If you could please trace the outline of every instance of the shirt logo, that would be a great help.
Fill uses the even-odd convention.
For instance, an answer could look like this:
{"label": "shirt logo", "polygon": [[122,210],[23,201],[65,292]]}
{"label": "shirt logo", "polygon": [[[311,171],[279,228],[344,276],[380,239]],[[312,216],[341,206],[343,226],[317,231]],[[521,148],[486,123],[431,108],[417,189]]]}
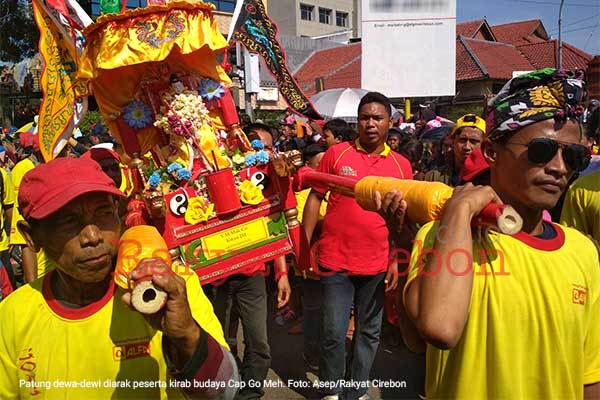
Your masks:
{"label": "shirt logo", "polygon": [[357,176],[357,172],[349,166],[342,166],[340,171],[340,175],[351,176]]}
{"label": "shirt logo", "polygon": [[150,342],[143,342],[137,343],[125,344],[121,346],[113,346],[113,357],[114,361],[122,361],[137,358],[143,357],[150,356]]}
{"label": "shirt logo", "polygon": [[572,293],[572,300],[573,304],[585,305],[585,300],[587,293],[587,288],[580,285],[573,284]]}

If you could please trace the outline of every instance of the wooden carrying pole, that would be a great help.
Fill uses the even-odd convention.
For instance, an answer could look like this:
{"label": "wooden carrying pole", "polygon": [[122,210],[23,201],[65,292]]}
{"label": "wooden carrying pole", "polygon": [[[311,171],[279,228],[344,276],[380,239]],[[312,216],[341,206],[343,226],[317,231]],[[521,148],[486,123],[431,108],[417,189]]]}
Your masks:
{"label": "wooden carrying pole", "polygon": [[[407,211],[408,217],[414,222],[422,224],[440,219],[446,202],[452,195],[454,189],[440,182],[428,182],[371,176],[360,179],[348,177],[333,175],[315,171],[307,167],[302,167],[295,176],[295,185],[306,186],[325,191],[331,191],[354,197],[362,208],[371,211],[377,211],[375,203],[375,191],[379,191],[382,196],[394,189],[401,191],[408,206]],[[522,225],[522,219],[513,207],[509,205],[490,203],[472,221],[474,226],[497,228],[499,232],[510,235],[520,232]]]}

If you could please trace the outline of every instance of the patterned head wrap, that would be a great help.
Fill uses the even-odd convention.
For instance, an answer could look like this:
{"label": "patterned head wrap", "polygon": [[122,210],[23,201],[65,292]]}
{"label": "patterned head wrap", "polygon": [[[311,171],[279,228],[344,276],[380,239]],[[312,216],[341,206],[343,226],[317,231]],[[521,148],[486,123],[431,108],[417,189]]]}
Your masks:
{"label": "patterned head wrap", "polygon": [[489,101],[487,109],[486,130],[490,140],[497,141],[528,125],[551,118],[562,121],[569,119],[574,119],[578,121],[582,133],[581,119],[584,109],[581,103],[585,93],[585,83],[583,79],[583,71],[579,70],[573,73],[566,71],[547,68],[515,77],[507,82],[498,95]]}

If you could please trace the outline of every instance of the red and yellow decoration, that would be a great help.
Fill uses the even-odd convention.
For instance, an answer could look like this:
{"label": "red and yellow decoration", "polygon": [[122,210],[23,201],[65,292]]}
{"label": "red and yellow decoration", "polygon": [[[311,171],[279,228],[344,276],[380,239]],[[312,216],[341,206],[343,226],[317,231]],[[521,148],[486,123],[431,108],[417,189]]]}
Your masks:
{"label": "red and yellow decoration", "polygon": [[85,112],[86,103],[76,104],[79,99],[89,95],[88,86],[82,81],[77,79],[78,61],[77,50],[70,31],[59,20],[59,15],[56,10],[50,10],[42,1],[32,0],[34,16],[40,32],[39,50],[45,65],[39,82],[43,92],[43,99],[39,112],[38,132],[40,136],[40,150],[45,160],[51,160],[58,154],[72,133],[77,112]]}

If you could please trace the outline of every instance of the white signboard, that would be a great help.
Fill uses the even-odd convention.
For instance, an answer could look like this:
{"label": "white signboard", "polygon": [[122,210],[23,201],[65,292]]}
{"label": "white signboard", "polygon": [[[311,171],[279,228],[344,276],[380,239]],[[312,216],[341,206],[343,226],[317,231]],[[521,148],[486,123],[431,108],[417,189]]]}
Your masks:
{"label": "white signboard", "polygon": [[456,0],[362,0],[362,88],[381,92],[389,97],[412,97],[451,96],[455,95],[456,33]]}

